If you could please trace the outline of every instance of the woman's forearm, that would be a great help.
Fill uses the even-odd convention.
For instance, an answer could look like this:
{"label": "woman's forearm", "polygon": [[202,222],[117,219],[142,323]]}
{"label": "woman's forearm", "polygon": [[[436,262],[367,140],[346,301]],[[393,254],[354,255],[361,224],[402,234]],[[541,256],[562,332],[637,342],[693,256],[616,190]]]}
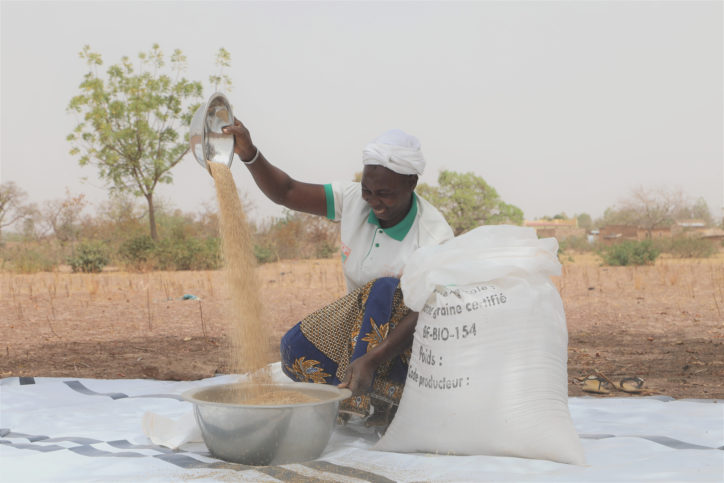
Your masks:
{"label": "woman's forearm", "polygon": [[408,312],[395,327],[386,338],[378,345],[369,350],[366,354],[352,361],[347,370],[344,380],[338,386],[352,390],[353,394],[362,394],[370,390],[376,369],[381,364],[400,354],[412,345],[414,332],[418,317],[418,312]]}
{"label": "woman's forearm", "polygon": [[403,352],[412,345],[414,333],[419,313],[411,311],[405,315],[390,333],[386,339],[367,353],[373,363],[377,366],[395,357]]}
{"label": "woman's forearm", "polygon": [[224,128],[224,132],[234,136],[234,151],[249,170],[256,184],[269,199],[290,209],[323,216],[327,214],[327,207],[325,190],[323,185],[296,181],[285,172],[270,163],[252,142],[249,130],[236,118],[233,125]]}

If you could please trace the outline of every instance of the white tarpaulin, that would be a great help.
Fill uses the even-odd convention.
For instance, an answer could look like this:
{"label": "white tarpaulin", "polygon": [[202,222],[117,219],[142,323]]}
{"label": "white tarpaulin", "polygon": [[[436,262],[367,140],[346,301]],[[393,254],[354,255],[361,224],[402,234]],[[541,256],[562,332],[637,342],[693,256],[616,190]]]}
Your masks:
{"label": "white tarpaulin", "polygon": [[[569,405],[572,418],[583,444],[588,466],[574,466],[546,461],[504,457],[390,453],[370,450],[378,437],[374,431],[356,423],[337,427],[324,453],[316,461],[268,467],[251,467],[222,461],[211,457],[203,443],[189,442],[174,450],[153,443],[143,430],[144,419],[155,418],[157,437],[192,439],[196,436],[188,424],[191,405],[178,397],[185,390],[200,386],[234,381],[235,377],[223,376],[200,381],[108,380],[64,378],[0,378],[0,482],[155,481],[283,481],[502,481],[629,481],[633,480],[724,481],[724,403],[713,400],[676,400],[660,397],[604,398],[570,398]],[[163,428],[161,422],[176,421],[176,428]]]}

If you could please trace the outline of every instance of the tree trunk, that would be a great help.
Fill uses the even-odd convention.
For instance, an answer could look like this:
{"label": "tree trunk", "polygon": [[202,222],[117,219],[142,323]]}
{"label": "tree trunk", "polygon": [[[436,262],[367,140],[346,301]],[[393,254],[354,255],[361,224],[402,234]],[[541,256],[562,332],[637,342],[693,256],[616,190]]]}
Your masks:
{"label": "tree trunk", "polygon": [[149,215],[150,234],[151,238],[154,242],[158,240],[158,236],[157,231],[155,219],[155,214],[153,202],[153,195],[149,193],[146,197],[148,203]]}

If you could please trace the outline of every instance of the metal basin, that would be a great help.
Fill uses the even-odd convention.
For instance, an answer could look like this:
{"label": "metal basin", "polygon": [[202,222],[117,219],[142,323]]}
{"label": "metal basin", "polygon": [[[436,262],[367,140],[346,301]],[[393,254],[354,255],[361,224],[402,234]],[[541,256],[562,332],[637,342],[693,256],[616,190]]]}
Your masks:
{"label": "metal basin", "polygon": [[339,402],[351,396],[351,391],[328,385],[308,383],[267,384],[273,390],[293,390],[318,398],[317,402],[277,405],[248,405],[225,402],[233,399],[235,394],[248,388],[250,384],[223,384],[194,389],[181,394],[184,399],[194,404],[195,416],[205,442],[212,455],[223,460],[250,465],[273,465],[304,462],[315,459],[321,455],[328,442],[335,425]]}
{"label": "metal basin", "polygon": [[233,160],[234,150],[234,140],[233,135],[223,133],[222,128],[233,124],[234,119],[230,103],[222,93],[217,92],[211,96],[206,104],[199,107],[195,113],[190,124],[189,132],[190,148],[192,153],[201,166],[208,170],[207,162],[218,162],[230,166]]}

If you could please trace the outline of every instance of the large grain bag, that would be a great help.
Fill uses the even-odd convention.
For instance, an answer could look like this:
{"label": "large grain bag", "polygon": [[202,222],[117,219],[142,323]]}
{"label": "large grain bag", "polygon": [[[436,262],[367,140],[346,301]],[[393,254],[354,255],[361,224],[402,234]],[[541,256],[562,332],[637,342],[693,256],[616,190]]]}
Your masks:
{"label": "large grain bag", "polygon": [[422,248],[412,255],[403,271],[401,285],[406,305],[419,313],[405,388],[396,416],[374,449],[390,451],[469,455],[484,454],[542,459],[584,465],[582,446],[572,423],[567,403],[567,331],[562,301],[549,276],[560,275],[556,240],[551,238],[539,240],[532,228],[508,226],[479,227],[440,246]]}

